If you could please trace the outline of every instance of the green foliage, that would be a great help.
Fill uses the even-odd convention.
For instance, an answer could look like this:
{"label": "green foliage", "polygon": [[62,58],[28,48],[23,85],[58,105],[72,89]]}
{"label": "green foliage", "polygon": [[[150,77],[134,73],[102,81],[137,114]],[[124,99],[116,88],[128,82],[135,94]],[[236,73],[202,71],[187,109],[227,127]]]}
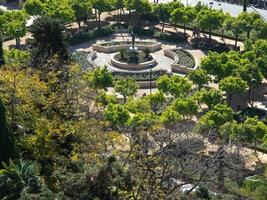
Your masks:
{"label": "green foliage", "polygon": [[[231,51],[227,53],[222,53],[220,54],[216,52],[210,52],[207,57],[206,57],[201,61],[201,65],[203,69],[207,71],[207,73],[213,75],[219,80],[221,80],[221,79],[232,75],[236,73],[234,72],[241,67],[243,66],[239,63],[242,61],[241,56],[240,54],[236,52]],[[246,60],[242,62],[248,62],[250,61]]]}
{"label": "green foliage", "polygon": [[18,199],[20,196],[20,194],[23,190],[28,192],[29,193],[37,193],[39,192],[41,187],[41,183],[39,177],[39,170],[36,164],[30,161],[19,160],[17,161],[10,161],[9,164],[4,164],[4,168],[0,170],[0,198],[3,199]]}
{"label": "green foliage", "polygon": [[215,30],[221,27],[224,20],[224,15],[222,11],[220,11],[212,9],[202,9],[198,14],[196,20],[200,27],[206,30],[209,30],[210,37],[211,39],[211,30]]}
{"label": "green foliage", "polygon": [[77,34],[70,39],[70,44],[72,45],[76,45],[84,42],[87,41],[95,39],[99,37],[109,36],[110,35],[114,32],[111,26],[106,26],[108,27],[102,27],[88,32],[80,33],[82,34]]}
{"label": "green foliage", "polygon": [[198,106],[193,98],[187,98],[183,99],[177,99],[173,101],[172,106],[173,110],[180,114],[184,119],[188,118],[190,119],[195,115],[197,114],[198,110]]}
{"label": "green foliage", "polygon": [[71,4],[73,11],[74,9],[75,18],[79,26],[80,29],[80,21],[84,20],[89,17],[92,13],[92,7],[90,2],[85,0],[71,0]]}
{"label": "green foliage", "polygon": [[251,37],[250,36],[250,33],[253,29],[254,28],[254,24],[259,18],[260,20],[260,15],[255,12],[250,13],[246,12],[243,12],[239,14],[235,20],[239,22],[243,32],[247,32],[247,38]]}
{"label": "green foliage", "polygon": [[122,126],[125,125],[130,117],[129,113],[128,112],[124,106],[117,104],[109,104],[106,109],[104,113],[105,119],[110,122],[114,125],[118,126]]}
{"label": "green foliage", "polygon": [[1,65],[5,64],[4,54],[3,45],[2,36],[0,33],[0,68],[1,66]]}
{"label": "green foliage", "polygon": [[213,108],[222,101],[222,96],[221,92],[215,89],[203,89],[196,93],[195,95],[196,99],[200,102],[198,103],[203,103],[207,105],[209,110]]}
{"label": "green foliage", "polygon": [[164,124],[165,126],[170,127],[174,126],[177,122],[181,121],[182,119],[181,115],[176,111],[174,110],[172,106],[169,107],[163,111],[163,112],[160,117],[160,122]]}
{"label": "green foliage", "polygon": [[52,17],[43,17],[35,20],[33,24],[30,28],[30,32],[31,32],[34,39],[32,43],[33,48],[31,50],[31,65],[36,68],[41,68],[47,61],[49,59],[56,54],[59,58],[59,60],[63,61],[68,59],[68,55],[65,42],[65,39],[63,35],[63,30],[64,32],[65,28],[61,21]]}
{"label": "green foliage", "polygon": [[151,108],[149,103],[150,102],[146,100],[148,99],[137,99],[131,98],[133,99],[129,100],[125,106],[129,112],[134,113],[149,113],[151,112]]}
{"label": "green foliage", "polygon": [[204,134],[210,133],[208,132],[213,129],[217,129],[222,125],[227,122],[232,120],[233,118],[233,112],[231,108],[225,105],[219,104],[214,107],[214,108],[203,115],[200,119],[196,127],[196,130],[201,133]]}
{"label": "green foliage", "polygon": [[124,102],[125,104],[127,100],[127,97],[132,96],[136,93],[139,87],[135,80],[128,78],[124,79],[119,79],[115,81],[114,88],[115,92],[119,93],[123,96]]}
{"label": "green foliage", "polygon": [[4,106],[1,99],[0,100],[0,150],[1,148],[0,155],[0,162],[7,162],[10,160],[8,159],[14,158],[15,154],[14,139],[11,134],[10,132],[6,121],[5,110]]}
{"label": "green foliage", "polygon": [[27,13],[32,16],[39,16],[45,14],[43,13],[44,11],[44,6],[45,6],[43,2],[40,0],[27,0],[24,4],[24,8]]}
{"label": "green foliage", "polygon": [[219,82],[219,87],[221,90],[226,92],[228,96],[228,102],[230,106],[231,104],[231,98],[234,93],[240,93],[245,92],[245,91],[248,86],[246,82],[240,78],[238,77],[230,76],[223,79]]}
{"label": "green foliage", "polygon": [[10,64],[23,65],[27,65],[29,61],[30,55],[28,51],[26,51],[15,49],[9,49],[11,50],[6,50],[5,53],[5,60],[6,64]]}
{"label": "green foliage", "polygon": [[149,95],[145,97],[149,102],[152,109],[154,113],[157,113],[157,110],[159,110],[161,106],[162,108],[163,104],[164,103],[166,102],[166,98],[163,93],[164,92],[158,91],[160,92],[149,94]]}
{"label": "green foliage", "polygon": [[135,127],[144,127],[146,129],[150,128],[156,125],[158,121],[156,116],[154,114],[147,112],[149,113],[138,113],[134,115],[133,116],[133,117],[129,119],[128,124],[129,126],[137,128]]}
{"label": "green foliage", "polygon": [[169,77],[167,75],[160,77],[157,81],[157,85],[158,89],[167,95],[170,94],[177,98],[180,97],[185,97],[190,91],[192,87],[192,83],[186,78],[179,76],[175,76]]}
{"label": "green foliage", "polygon": [[97,68],[93,71],[88,72],[88,73],[85,77],[85,79],[90,87],[94,88],[95,89],[102,89],[107,90],[107,86],[108,87],[112,86],[113,81],[111,73],[108,70],[106,66],[103,68]]}
{"label": "green foliage", "polygon": [[265,134],[266,136],[267,132],[267,126],[256,118],[247,118],[244,123],[238,123],[234,121],[227,122],[223,125],[221,126],[219,130],[220,134],[229,138],[234,141],[251,143],[258,139],[262,139]]}
{"label": "green foliage", "polygon": [[6,11],[2,14],[0,14],[0,31],[5,34],[3,35],[14,37],[21,37],[25,35],[26,33],[26,24],[28,17],[28,15],[23,10],[17,11],[11,10],[13,11]]}
{"label": "green foliage", "polygon": [[118,103],[118,100],[116,96],[114,95],[108,95],[105,91],[101,91],[99,95],[98,95],[96,100],[99,104],[103,106],[107,106],[109,104],[114,104]]}
{"label": "green foliage", "polygon": [[158,18],[158,20],[163,22],[163,27],[162,32],[164,29],[164,23],[169,20],[170,16],[169,7],[169,5],[165,3],[163,4],[164,3],[161,3],[153,5],[152,9],[152,13]]}
{"label": "green foliage", "polygon": [[211,79],[207,74],[207,72],[205,70],[201,69],[197,69],[189,73],[188,77],[194,84],[198,85],[198,88],[201,89],[204,84],[208,84],[208,83]]}
{"label": "green foliage", "polygon": [[72,7],[71,4],[71,0],[45,0],[45,4],[44,8],[45,12],[45,16],[48,16],[52,18],[53,19],[58,19],[64,23],[70,22],[74,20],[75,16],[75,12]]}
{"label": "green foliage", "polygon": [[225,19],[224,24],[224,28],[227,30],[232,32],[236,39],[235,44],[235,49],[237,46],[237,40],[239,36],[243,33],[243,25],[240,20],[237,20],[236,18],[229,16]]}
{"label": "green foliage", "polygon": [[178,8],[177,8],[171,12],[171,21],[175,24],[182,23],[184,26],[184,34],[186,34],[186,27],[185,27],[187,23],[194,21],[194,20],[196,17],[196,10],[192,7],[180,7]]}
{"label": "green foliage", "polygon": [[266,187],[267,189],[267,182],[266,177],[257,175],[256,175],[246,178],[244,182],[243,181],[242,193],[246,195],[246,196],[253,197],[253,199],[263,200],[267,198]]}

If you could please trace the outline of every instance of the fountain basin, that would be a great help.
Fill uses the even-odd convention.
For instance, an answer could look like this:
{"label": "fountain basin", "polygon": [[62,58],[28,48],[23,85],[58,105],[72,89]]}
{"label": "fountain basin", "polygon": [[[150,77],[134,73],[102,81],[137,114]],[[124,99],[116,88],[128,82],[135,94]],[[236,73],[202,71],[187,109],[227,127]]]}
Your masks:
{"label": "fountain basin", "polygon": [[[131,42],[121,41],[118,41],[114,42],[107,42],[93,45],[93,50],[98,52],[105,53],[111,53],[116,52],[120,49],[129,49],[132,45],[132,43]],[[147,49],[151,52],[153,52],[157,51],[161,49],[161,43],[156,42],[142,41],[136,41],[135,43],[135,47],[136,47],[141,51]]]}
{"label": "fountain basin", "polygon": [[143,70],[148,69],[151,65],[156,66],[158,64],[157,60],[152,56],[154,55],[149,55],[153,58],[151,60],[144,62],[136,64],[137,63],[132,63],[122,62],[115,59],[114,57],[120,53],[115,53],[117,54],[112,55],[110,61],[109,60],[110,64],[111,65],[115,67],[120,69],[134,71],[139,70]]}

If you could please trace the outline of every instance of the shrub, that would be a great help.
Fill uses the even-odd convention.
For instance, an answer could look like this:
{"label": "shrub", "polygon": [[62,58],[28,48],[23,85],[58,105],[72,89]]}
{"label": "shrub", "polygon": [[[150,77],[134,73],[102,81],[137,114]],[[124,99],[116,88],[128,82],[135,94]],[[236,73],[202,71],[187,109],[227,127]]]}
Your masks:
{"label": "shrub", "polygon": [[227,45],[223,43],[220,43],[215,40],[211,40],[213,41],[210,43],[208,38],[195,38],[191,40],[191,43],[194,48],[198,48],[203,50],[207,50],[215,51],[220,53],[222,52],[226,52],[232,50],[234,50],[234,46],[232,45]]}
{"label": "shrub", "polygon": [[99,37],[102,37],[111,35],[114,31],[111,26],[107,26],[105,27],[99,28],[92,31],[87,32],[80,34],[74,35],[70,40],[70,45],[78,44],[83,42],[95,39]]}
{"label": "shrub", "polygon": [[145,53],[145,58],[148,58],[150,53],[152,52],[147,48],[143,50],[144,55]]}
{"label": "shrub", "polygon": [[125,58],[126,50],[127,49],[121,49],[119,50],[120,56],[120,58],[123,59]]}
{"label": "shrub", "polygon": [[154,35],[155,38],[171,42],[175,42],[175,43],[179,42],[183,42],[187,40],[185,38],[183,34],[182,36],[178,34],[169,34],[160,32],[156,32]]}

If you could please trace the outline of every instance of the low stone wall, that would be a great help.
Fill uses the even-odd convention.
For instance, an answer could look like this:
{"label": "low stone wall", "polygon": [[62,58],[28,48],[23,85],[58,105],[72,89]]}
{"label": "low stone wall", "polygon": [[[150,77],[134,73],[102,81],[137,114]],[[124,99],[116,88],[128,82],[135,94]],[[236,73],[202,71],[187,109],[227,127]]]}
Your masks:
{"label": "low stone wall", "polygon": [[152,56],[152,60],[138,64],[127,63],[121,62],[117,60],[114,59],[114,57],[118,54],[116,54],[111,57],[110,62],[111,65],[120,69],[127,70],[143,70],[148,68],[150,66],[148,65],[153,65],[153,66],[157,65],[157,62],[155,58],[151,55]]}
{"label": "low stone wall", "polygon": [[[137,81],[137,83],[141,89],[146,89],[150,88],[150,81]],[[151,81],[151,88],[156,88],[157,84],[156,86],[156,81]]]}
{"label": "low stone wall", "polygon": [[177,53],[176,55],[173,51],[169,50],[164,50],[164,55],[170,58],[175,62],[172,63],[178,63],[179,61],[179,56],[178,58]]}
{"label": "low stone wall", "polygon": [[[93,50],[98,52],[107,53],[111,53],[119,51],[121,49],[130,49],[128,48],[132,45],[130,44],[117,45],[109,46],[104,46],[100,44],[94,44],[93,46]],[[147,42],[148,43],[148,45],[144,44],[138,44],[137,42],[135,46],[139,49],[137,50],[141,50],[149,49],[151,53],[159,50],[161,49],[161,43],[157,43],[157,42],[151,44],[151,42]],[[117,41],[122,43],[125,41]],[[146,43],[146,42],[142,42],[142,43]]]}
{"label": "low stone wall", "polygon": [[89,53],[87,57],[87,59],[90,65],[92,65],[94,68],[96,66],[94,62],[93,63],[93,58],[94,60],[97,56],[97,52],[95,51],[93,51]]}
{"label": "low stone wall", "polygon": [[189,74],[190,72],[194,70],[194,68],[188,68],[184,66],[177,64],[172,64],[171,67],[172,72],[184,74]]}
{"label": "low stone wall", "polygon": [[179,58],[176,53],[170,50],[164,50],[164,55],[168,57],[169,57],[174,60],[173,64],[171,66],[172,72],[177,73],[185,74],[189,74],[190,72],[194,70],[198,67],[198,63],[197,59],[193,56],[193,57],[195,61],[195,66],[193,68],[189,68],[181,65],[179,63],[178,65],[179,59]]}

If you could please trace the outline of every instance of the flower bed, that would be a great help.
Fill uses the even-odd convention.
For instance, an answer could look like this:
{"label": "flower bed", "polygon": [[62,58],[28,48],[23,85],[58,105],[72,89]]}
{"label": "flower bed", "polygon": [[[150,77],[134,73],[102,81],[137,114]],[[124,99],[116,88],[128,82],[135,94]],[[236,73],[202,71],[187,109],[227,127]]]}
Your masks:
{"label": "flower bed", "polygon": [[178,49],[174,51],[179,58],[177,65],[178,64],[179,64],[185,67],[190,68],[194,68],[195,64],[195,60],[193,56],[188,52],[184,50],[180,49]]}
{"label": "flower bed", "polygon": [[164,55],[169,57],[173,60],[173,64],[171,66],[172,71],[176,73],[187,74],[193,70],[196,69],[197,65],[195,58],[188,52],[182,49],[176,49],[174,50],[166,50],[164,51]]}

